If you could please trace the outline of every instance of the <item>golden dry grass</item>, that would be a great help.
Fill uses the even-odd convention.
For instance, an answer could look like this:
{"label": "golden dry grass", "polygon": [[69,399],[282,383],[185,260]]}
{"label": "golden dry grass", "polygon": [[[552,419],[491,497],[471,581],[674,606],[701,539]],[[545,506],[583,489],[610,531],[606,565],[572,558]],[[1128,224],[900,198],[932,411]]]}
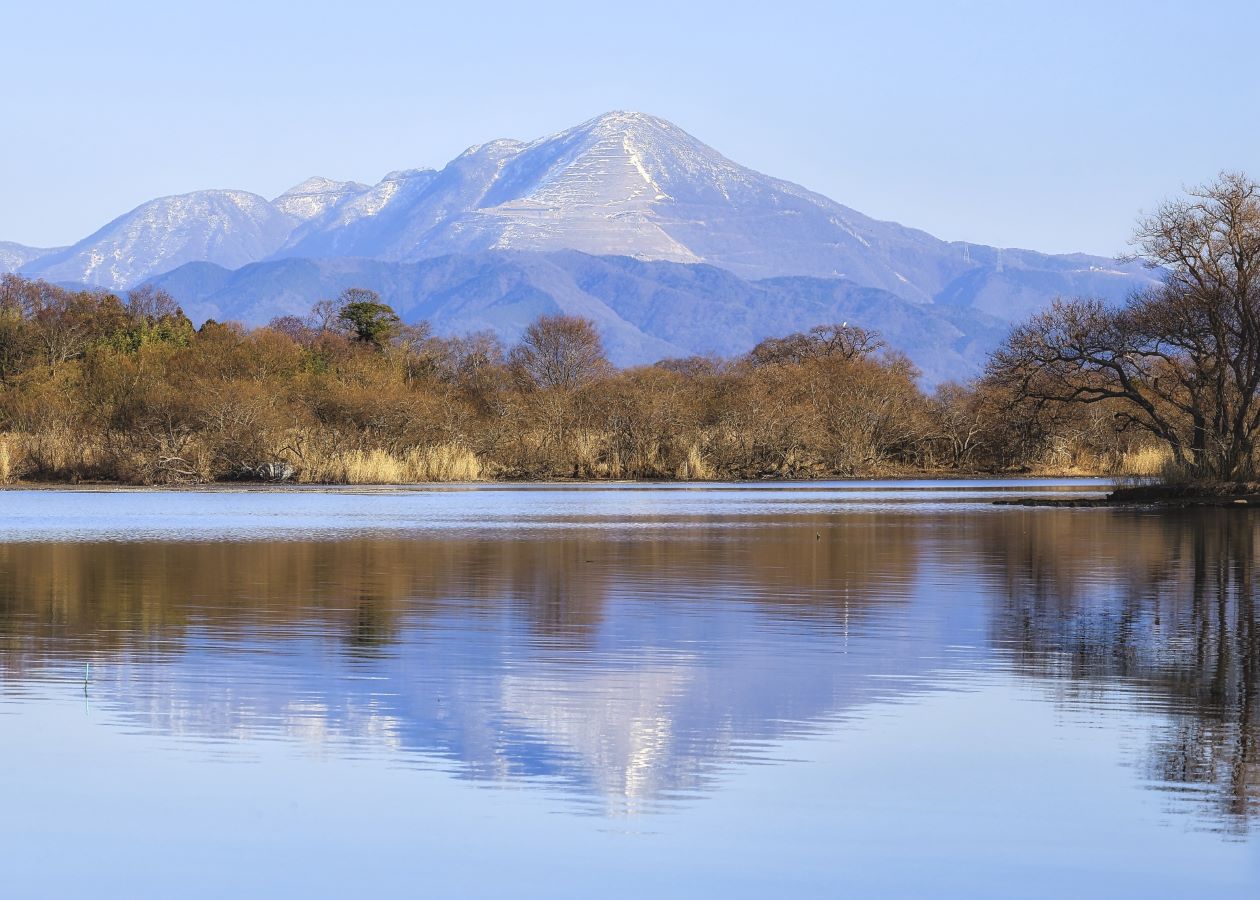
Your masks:
{"label": "golden dry grass", "polygon": [[675,476],[680,480],[692,480],[697,481],[714,479],[716,474],[713,468],[703,457],[697,444],[690,444],[686,458],[679,466]]}
{"label": "golden dry grass", "polygon": [[1172,460],[1172,453],[1167,447],[1157,446],[1148,446],[1123,454],[1119,460],[1116,468],[1118,474],[1137,477],[1152,477],[1165,475]]}
{"label": "golden dry grass", "polygon": [[480,478],[482,473],[482,465],[477,456],[466,448],[456,445],[444,444],[410,450],[406,457],[409,466],[421,481],[474,481]]}
{"label": "golden dry grass", "polygon": [[39,477],[81,477],[98,463],[100,455],[99,441],[76,433],[68,428],[61,427],[40,432],[21,435],[18,441],[26,468]]}
{"label": "golden dry grass", "polygon": [[449,444],[427,447],[416,447],[399,454],[380,449],[337,451],[326,454],[308,454],[300,468],[300,480],[309,483],[357,484],[404,484],[479,480],[482,473],[482,466],[477,456],[466,448]]}

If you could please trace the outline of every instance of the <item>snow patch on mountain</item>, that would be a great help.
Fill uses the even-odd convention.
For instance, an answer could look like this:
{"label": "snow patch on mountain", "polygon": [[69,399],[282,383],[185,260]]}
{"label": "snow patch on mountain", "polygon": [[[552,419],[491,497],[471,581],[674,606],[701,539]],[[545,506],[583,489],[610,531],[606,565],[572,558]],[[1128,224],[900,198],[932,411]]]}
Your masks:
{"label": "snow patch on mountain", "polygon": [[318,218],[348,199],[362,194],[371,188],[367,185],[355,182],[345,182],[335,181],[322,177],[316,176],[307,179],[274,199],[272,203],[279,211],[303,222]]}
{"label": "snow patch on mountain", "polygon": [[402,191],[396,174],[338,209],[338,213],[316,219],[299,228],[275,257],[346,255],[394,261],[416,261],[445,254],[503,250],[553,251],[573,249],[596,255],[622,255],[640,259],[713,264],[749,278],[803,275],[845,278],[892,292],[913,302],[928,303],[964,274],[984,267],[1060,271],[1085,264],[1116,270],[1121,281],[1142,280],[1138,270],[1091,257],[1059,257],[941,241],[921,231],[871,218],[799,186],[742,167],[664,119],[637,112],[611,112],[560,133],[526,143],[505,139],[471,147],[439,172],[427,172]]}
{"label": "snow patch on mountain", "polygon": [[123,289],[188,262],[207,261],[233,268],[264,258],[280,246],[297,222],[262,197],[245,191],[211,190],[155,199],[138,207],[71,247],[43,257],[25,267],[23,272],[53,281],[77,282],[114,289]]}
{"label": "snow patch on mountain", "polygon": [[124,288],[189,262],[212,262],[232,269],[261,260],[355,258],[411,263],[449,255],[504,251],[556,252],[577,250],[591,255],[713,265],[749,280],[791,276],[835,278],[886,291],[914,304],[971,307],[1005,318],[1038,308],[1066,289],[1114,299],[1154,278],[1138,266],[1079,254],[1056,256],[938,239],[922,231],[871,218],[802,187],[740,166],[669,121],[643,113],[619,111],[602,115],[560,133],[527,142],[504,139],[471,146],[443,168],[393,171],[373,186],[312,177],[271,201],[242,191],[205,191],[146,202],[72,247],[38,256],[14,250],[0,262],[46,278]]}
{"label": "snow patch on mountain", "polygon": [[0,241],[0,274],[14,272],[43,257],[56,252],[62,248],[35,248],[11,242]]}

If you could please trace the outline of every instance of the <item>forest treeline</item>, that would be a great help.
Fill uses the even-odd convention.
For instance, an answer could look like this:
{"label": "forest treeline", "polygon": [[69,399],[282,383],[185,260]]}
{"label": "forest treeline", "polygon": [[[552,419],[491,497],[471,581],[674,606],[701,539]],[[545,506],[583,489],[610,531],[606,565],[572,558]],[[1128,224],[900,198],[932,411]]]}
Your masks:
{"label": "forest treeline", "polygon": [[511,347],[489,333],[437,337],[424,325],[405,325],[370,291],[353,289],[317,305],[307,318],[283,317],[257,329],[210,321],[196,329],[170,295],[146,287],[123,294],[66,288],[7,274],[0,282],[0,479],[160,484],[281,478],[316,483],[388,483],[488,479],[742,479],[942,473],[1107,473],[1150,469],[1160,454],[1148,433],[1117,429],[1110,404],[1054,404],[1021,394],[1008,379],[989,378],[922,391],[913,364],[871,332],[851,324],[821,324],[808,332],[768,339],[739,359],[687,358],[621,370],[608,363],[595,324],[576,316],[543,316]]}

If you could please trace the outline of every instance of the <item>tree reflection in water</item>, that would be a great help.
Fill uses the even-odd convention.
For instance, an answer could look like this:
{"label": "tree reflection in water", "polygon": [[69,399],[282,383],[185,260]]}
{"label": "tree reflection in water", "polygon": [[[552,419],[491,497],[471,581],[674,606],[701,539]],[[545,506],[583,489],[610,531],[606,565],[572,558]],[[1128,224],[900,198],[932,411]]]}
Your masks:
{"label": "tree reflection in water", "polygon": [[1217,811],[1222,828],[1242,832],[1260,811],[1260,723],[1257,719],[1257,695],[1260,690],[1260,641],[1256,605],[1257,515],[1246,510],[1211,510],[1158,513],[1083,511],[1060,515],[1031,511],[1020,514],[1019,527],[994,527],[984,530],[984,551],[1000,573],[1000,602],[993,623],[994,643],[1013,656],[1018,672],[1066,680],[1098,699],[1098,692],[1121,685],[1137,694],[1137,702],[1161,712],[1148,746],[1147,776],[1167,790],[1206,801]]}
{"label": "tree reflection in water", "polygon": [[1197,798],[1215,826],[1239,833],[1260,813],[1256,706],[1260,653],[1254,593],[1258,516],[1235,510],[1158,515],[1104,510],[974,509],[725,517],[621,529],[576,527],[515,534],[296,541],[0,543],[0,693],[94,665],[96,708],[110,708],[156,732],[229,738],[258,734],[330,741],[350,753],[375,740],[414,759],[439,757],[460,777],[497,780],[542,779],[624,813],[679,795],[711,792],[723,767],[764,758],[773,742],[816,733],[879,702],[957,684],[960,671],[1011,679],[1035,679],[1096,716],[1119,708],[1142,724],[1146,778],[1160,788]]}
{"label": "tree reflection in water", "polygon": [[813,732],[836,713],[876,697],[925,688],[939,638],[937,624],[886,631],[881,641],[845,653],[844,637],[900,617],[929,523],[921,517],[848,517],[836,522],[806,515],[790,525],[692,523],[663,531],[572,528],[511,536],[291,541],[0,544],[0,685],[57,676],[93,659],[98,701],[152,731],[219,738],[275,735],[323,740],[354,753],[378,738],[415,761],[439,757],[461,777],[490,780],[545,779],[616,812],[636,811],[683,793],[710,791],[720,770],[734,759],[760,759],[773,741]]}

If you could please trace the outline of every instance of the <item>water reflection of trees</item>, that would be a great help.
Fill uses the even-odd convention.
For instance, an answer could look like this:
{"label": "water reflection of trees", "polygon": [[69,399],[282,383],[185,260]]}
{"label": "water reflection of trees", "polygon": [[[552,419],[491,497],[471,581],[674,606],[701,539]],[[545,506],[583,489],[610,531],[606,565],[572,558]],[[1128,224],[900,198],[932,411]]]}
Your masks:
{"label": "water reflection of trees", "polygon": [[883,517],[877,530],[865,516],[800,518],[790,527],[772,525],[734,529],[703,524],[625,534],[603,529],[538,532],[505,539],[459,537],[268,542],[0,543],[0,664],[14,667],[38,657],[171,650],[191,627],[211,629],[223,640],[246,634],[282,635],[287,627],[306,623],[361,650],[388,647],[404,622],[418,622],[457,605],[476,615],[494,616],[506,607],[515,609],[539,636],[579,645],[593,637],[611,596],[647,588],[655,595],[695,596],[716,588],[805,615],[855,614],[891,584],[908,581],[915,571],[924,525],[919,517]]}
{"label": "water reflection of trees", "polygon": [[[731,758],[754,758],[775,740],[809,732],[828,716],[894,690],[874,675],[897,675],[896,691],[912,691],[933,665],[939,625],[888,630],[886,614],[905,615],[932,523],[921,516],[805,516],[777,523],[755,518],[718,525],[701,521],[621,528],[598,525],[496,535],[278,542],[0,544],[0,686],[93,660],[94,696],[159,733],[223,736],[270,733],[370,743],[375,735],[414,759],[441,757],[463,778],[548,778],[621,813],[706,789]],[[835,652],[868,625],[881,634],[868,651]]]}
{"label": "water reflection of trees", "polygon": [[1136,692],[1142,706],[1159,710],[1162,723],[1152,737],[1147,774],[1154,780],[1210,802],[1225,829],[1244,829],[1260,812],[1260,709],[1260,632],[1255,601],[1259,519],[1251,512],[1207,509],[1174,514],[1032,511],[1020,514],[1016,528],[1011,521],[994,521],[983,532],[984,551],[1003,585],[1002,606],[994,620],[994,637],[1025,673],[1066,679],[1081,692],[1097,691],[1121,681]]}
{"label": "water reflection of trees", "polygon": [[[294,716],[283,693],[294,683],[322,703],[324,724],[348,735],[387,714],[399,741],[409,746],[440,747],[472,772],[573,773],[579,754],[587,786],[611,793],[666,793],[698,784],[739,742],[773,739],[857,702],[863,677],[929,667],[941,636],[903,622],[890,632],[880,614],[912,600],[924,571],[981,571],[997,590],[993,640],[1026,675],[1055,679],[1075,703],[1113,703],[1118,682],[1128,688],[1120,702],[1159,724],[1150,742],[1148,775],[1209,799],[1227,827],[1241,828],[1259,812],[1260,772],[1257,760],[1260,641],[1253,593],[1258,543],[1254,514],[1214,510],[1174,517],[1093,511],[1004,510],[981,515],[857,514],[631,528],[571,528],[508,535],[269,542],[0,544],[0,679],[69,663],[176,659],[195,651],[223,654],[238,646],[303,644],[283,682],[253,684],[248,700],[197,696],[202,669],[188,669],[188,684],[130,685],[153,717],[169,702],[172,720],[189,721],[188,704],[207,704],[205,729],[228,726],[270,702],[273,717]],[[883,624],[876,655],[837,655],[829,638],[869,621]],[[689,603],[719,598],[755,617],[690,619]],[[349,690],[341,678],[359,664],[385,679]],[[626,609],[645,600],[680,605],[639,615]],[[435,637],[430,647],[425,635],[454,627],[458,641]]]}

